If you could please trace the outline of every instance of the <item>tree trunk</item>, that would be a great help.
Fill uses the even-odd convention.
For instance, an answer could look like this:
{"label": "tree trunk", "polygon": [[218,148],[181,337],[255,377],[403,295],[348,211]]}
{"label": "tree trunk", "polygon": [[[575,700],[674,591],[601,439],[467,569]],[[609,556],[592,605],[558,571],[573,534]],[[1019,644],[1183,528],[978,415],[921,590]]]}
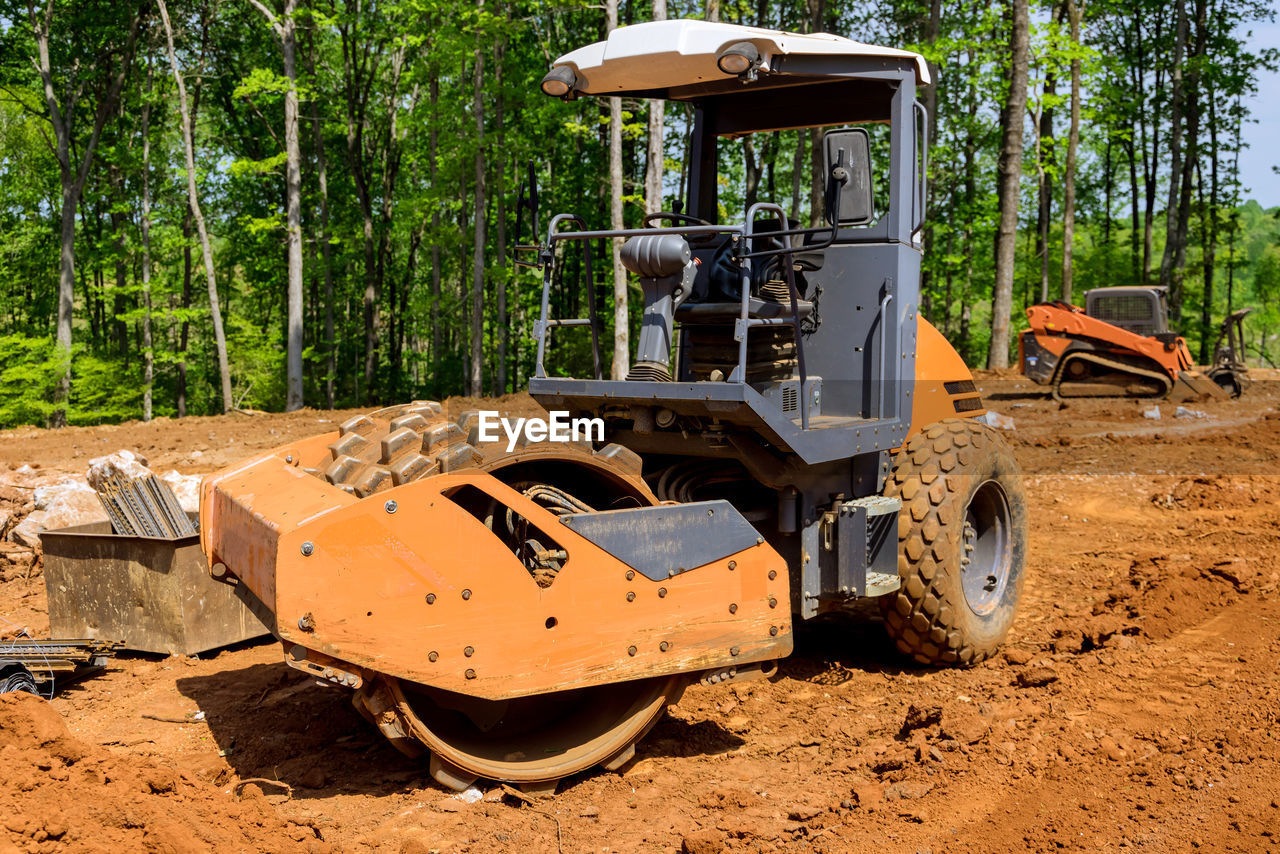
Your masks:
{"label": "tree trunk", "polygon": [[792,188],[789,216],[791,220],[799,222],[803,169],[805,158],[805,144],[808,136],[802,132],[796,132],[796,139],[792,167]]}
{"label": "tree trunk", "polygon": [[506,192],[505,179],[506,147],[504,119],[503,70],[505,55],[505,43],[500,43],[496,51],[496,109],[497,149],[498,155],[495,159],[496,244],[498,277],[496,282],[497,294],[497,370],[495,393],[499,395],[506,394],[508,389],[510,337],[507,291],[510,267],[507,257],[506,238]]}
{"label": "tree trunk", "polygon": [[171,25],[166,6],[165,0],[157,0],[165,31],[168,56],[178,90],[183,142],[186,163],[188,198],[191,212],[201,243],[209,295],[210,305],[221,384],[223,412],[228,412],[234,408],[227,351],[217,290],[212,252],[204,218],[199,205],[194,158],[193,133],[185,86],[176,56]]}
{"label": "tree trunk", "polygon": [[[927,65],[932,82],[921,95],[928,122],[925,143],[926,151],[935,151],[938,131],[937,120],[938,85],[940,70],[935,62],[929,61]],[[933,206],[936,188],[936,169],[929,169],[925,177],[925,188],[923,206],[922,250],[926,259],[935,256],[933,248],[935,236],[934,222],[929,213]],[[920,285],[921,293],[921,310],[927,319],[933,317],[934,299],[934,265],[925,263],[922,268]],[[941,34],[941,0],[929,0],[929,10],[924,29],[924,42],[932,48]]]}
{"label": "tree trunk", "polygon": [[[441,331],[441,293],[442,279],[440,267],[441,255],[439,243],[440,205],[432,205],[431,224],[431,262],[432,266],[431,283],[432,300],[431,305],[431,339],[432,387],[434,396],[443,397],[443,391],[440,380],[442,336]],[[430,122],[429,139],[429,167],[431,187],[436,190],[438,177],[438,117],[436,112],[439,94],[439,70],[432,64],[429,81]]]}
{"label": "tree trunk", "polygon": [[1006,368],[1009,363],[1009,334],[1016,249],[1019,188],[1023,150],[1023,129],[1026,109],[1029,54],[1029,12],[1027,0],[1010,0],[1011,22],[1011,59],[1009,92],[1002,114],[1002,141],[998,168],[999,224],[996,242],[990,343],[988,357],[988,368]]}
{"label": "tree trunk", "polygon": [[1053,129],[1053,107],[1045,102],[1056,95],[1056,77],[1051,70],[1046,70],[1045,79],[1039,119],[1037,123],[1038,149],[1037,167],[1038,191],[1036,242],[1035,252],[1040,264],[1040,302],[1047,302],[1049,298],[1049,242],[1052,213],[1053,183],[1052,171],[1054,134]]}
{"label": "tree trunk", "polygon": [[[614,347],[610,377],[615,380],[625,379],[629,369],[629,304],[626,271],[622,264],[620,255],[622,240],[615,238],[610,241],[612,258],[614,293]],[[623,229],[622,107],[620,98],[612,97],[609,101],[610,112],[609,133],[610,227],[615,230]],[[618,0],[606,0],[606,32],[612,32],[618,25]]]}
{"label": "tree trunk", "polygon": [[[1080,28],[1083,0],[1066,0],[1073,56],[1071,63],[1070,127],[1063,177],[1064,206],[1063,210],[1062,295],[1063,302],[1071,303],[1073,294],[1073,257],[1075,226],[1075,186],[1077,155],[1080,133],[1081,99],[1081,61],[1076,54],[1080,48]],[[1105,215],[1109,218],[1111,212],[1107,211]]]}
{"label": "tree trunk", "polygon": [[[470,376],[468,393],[474,396],[483,395],[483,366],[482,362],[483,330],[484,263],[486,198],[484,160],[485,154],[484,102],[484,54],[478,47],[475,52],[475,62],[473,88],[473,111],[476,129],[474,210],[474,248],[471,305]],[[479,0],[479,6],[483,8],[483,0]]]}
{"label": "tree trunk", "polygon": [[365,78],[371,74],[369,54],[374,48],[359,41],[354,34],[354,26],[340,25],[343,59],[344,94],[346,114],[346,145],[349,169],[360,212],[363,253],[363,276],[364,286],[361,303],[364,331],[363,391],[356,382],[356,399],[372,402],[375,397],[381,325],[380,305],[381,285],[373,221],[373,204],[369,170],[366,163],[365,139],[366,113],[369,85]]}
{"label": "tree trunk", "polygon": [[54,397],[55,407],[49,418],[49,427],[65,426],[71,387],[72,331],[75,272],[74,244],[76,211],[103,126],[112,112],[127,77],[135,49],[145,5],[139,5],[133,17],[116,72],[112,77],[94,116],[93,126],[78,163],[73,164],[73,134],[77,95],[70,96],[66,103],[59,104],[54,86],[49,48],[54,6],[51,1],[39,15],[33,3],[28,3],[28,13],[37,47],[36,68],[41,81],[42,92],[54,134],[54,153],[59,166],[61,193],[59,241],[60,245],[58,301],[55,341],[61,376]]}
{"label": "tree trunk", "polygon": [[[334,288],[332,268],[332,253],[328,201],[327,164],[325,148],[323,123],[316,103],[316,113],[313,118],[313,128],[318,187],[321,249],[324,271],[324,338],[326,353],[325,401],[328,409],[335,408],[335,383],[337,371],[334,313]],[[310,39],[307,57],[308,75],[315,79],[315,36]]]}
{"label": "tree trunk", "polygon": [[[977,141],[975,137],[975,128],[977,124],[978,100],[976,75],[969,74],[966,90],[966,104],[967,120],[964,124],[965,132],[963,149],[964,207],[963,246],[973,247],[974,215],[977,189],[976,180],[976,163]],[[971,303],[973,268],[972,262],[963,264],[964,278],[960,300],[961,308],[960,325],[957,347],[963,358],[968,358],[971,338]],[[967,52],[967,67],[972,67],[975,60],[975,49],[971,47]]]}
{"label": "tree trunk", "polygon": [[758,196],[759,183],[763,173],[763,163],[757,161],[752,135],[745,135],[742,140],[744,160],[744,205],[747,210],[757,202]]}
{"label": "tree trunk", "polygon": [[1196,0],[1196,37],[1187,79],[1185,99],[1186,130],[1185,149],[1177,216],[1177,227],[1173,238],[1174,252],[1171,275],[1170,303],[1177,328],[1181,328],[1188,235],[1190,225],[1193,182],[1199,166],[1200,86],[1201,69],[1206,58],[1207,0]]}
{"label": "tree trunk", "polygon": [[184,216],[182,226],[183,248],[183,281],[181,301],[180,305],[183,310],[180,326],[178,350],[176,392],[176,414],[179,419],[187,416],[187,399],[188,377],[187,352],[189,343],[190,325],[188,310],[191,306],[193,269],[191,245],[192,223],[189,206]]}
{"label": "tree trunk", "polygon": [[152,419],[153,407],[154,365],[151,293],[150,287],[151,271],[150,236],[151,214],[151,195],[149,178],[150,160],[150,143],[149,132],[152,86],[152,69],[148,61],[147,74],[147,83],[141,114],[142,158],[142,206],[140,227],[141,247],[141,279],[143,315],[142,323],[143,379],[143,421],[148,422]]}
{"label": "tree trunk", "polygon": [[302,352],[303,348],[303,276],[301,214],[301,189],[297,76],[296,71],[296,33],[294,17],[298,0],[285,0],[280,30],[284,69],[287,85],[284,102],[285,110],[288,278],[287,301],[287,375],[286,412],[302,408],[304,400]]}
{"label": "tree trunk", "polygon": [[[809,132],[810,176],[810,197],[809,228],[816,228],[823,220],[822,202],[825,189],[825,177],[822,173],[824,163],[822,140],[823,128],[812,128]],[[819,32],[822,28],[826,7],[826,0],[806,0],[808,17],[806,21],[807,32]]]}
{"label": "tree trunk", "polygon": [[[658,212],[663,209],[663,175],[665,158],[664,143],[665,103],[661,100],[649,100],[648,107],[647,155],[645,177],[645,206],[647,215]],[[662,21],[667,19],[667,0],[652,0],[652,17],[654,21]]]}
{"label": "tree trunk", "polygon": [[[1138,62],[1132,65],[1136,80],[1135,89],[1139,94],[1137,114],[1134,118],[1138,127],[1142,154],[1145,204],[1143,222],[1142,263],[1142,283],[1150,283],[1153,261],[1155,207],[1160,175],[1159,162],[1160,133],[1162,117],[1161,98],[1153,98],[1148,101],[1145,95],[1145,71],[1147,63],[1146,43],[1143,39],[1140,9],[1135,5],[1134,10]],[[1164,89],[1163,64],[1156,62],[1152,88],[1159,93]],[[1163,18],[1157,15],[1151,40],[1157,46],[1161,44],[1164,36]],[[1146,133],[1150,124],[1150,140]]]}
{"label": "tree trunk", "polygon": [[[1214,294],[1214,281],[1216,269],[1217,231],[1217,209],[1216,205],[1217,187],[1217,158],[1215,153],[1212,160],[1211,173],[1210,204],[1206,205],[1204,195],[1204,181],[1200,168],[1197,164],[1197,181],[1199,188],[1201,236],[1203,248],[1202,273],[1202,284],[1201,337],[1199,351],[1199,364],[1209,364],[1211,359],[1212,313]],[[1211,137],[1216,144],[1216,130],[1213,126],[1211,118]],[[1211,116],[1213,112],[1212,96],[1209,100]]]}
{"label": "tree trunk", "polygon": [[1176,248],[1176,237],[1179,227],[1179,205],[1183,165],[1182,141],[1185,98],[1183,67],[1184,47],[1188,32],[1188,21],[1183,0],[1176,0],[1176,24],[1172,70],[1170,159],[1170,175],[1168,200],[1166,210],[1166,241],[1160,267],[1160,284],[1168,289],[1171,314],[1175,320],[1180,319],[1182,294],[1180,287],[1175,287],[1174,276]]}

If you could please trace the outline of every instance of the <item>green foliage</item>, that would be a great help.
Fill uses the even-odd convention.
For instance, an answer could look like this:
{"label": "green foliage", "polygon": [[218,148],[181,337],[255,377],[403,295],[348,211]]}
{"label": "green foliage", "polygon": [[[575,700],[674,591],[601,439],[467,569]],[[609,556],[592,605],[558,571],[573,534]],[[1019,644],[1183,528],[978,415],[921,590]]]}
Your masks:
{"label": "green foliage", "polygon": [[[609,222],[607,102],[548,100],[537,88],[551,58],[603,37],[603,13],[585,0],[485,3],[420,0],[303,2],[296,18],[303,194],[305,398],[312,405],[356,405],[466,392],[473,321],[477,319],[486,366],[484,392],[518,389],[533,371],[532,325],[539,311],[540,281],[498,255],[529,235],[513,233],[514,204],[528,162],[536,162],[544,215],[573,210],[595,227]],[[200,248],[189,215],[175,91],[154,9],[149,5],[121,104],[104,127],[77,212],[71,421],[120,420],[141,414],[143,323],[152,323],[156,413],[219,411],[218,373]],[[1053,184],[1048,248],[1051,293],[1060,287],[1065,134],[1071,61],[1082,63],[1084,97],[1074,246],[1075,289],[1155,280],[1165,239],[1174,11],[1181,1],[1194,17],[1196,0],[1092,0],[1084,5],[1083,40],[1072,44],[1060,1],[1036,9],[1013,321],[1039,296],[1040,259],[1035,248],[1038,175]],[[197,184],[214,249],[235,397],[243,407],[277,409],[285,403],[286,294],[284,96],[288,88],[278,37],[252,4],[171,0],[178,56],[195,114]],[[1009,85],[1006,6],[967,0],[942,5],[936,32],[923,1],[825,3],[817,21],[809,3],[723,0],[723,21],[799,31],[818,29],[922,52],[937,75],[922,310],[974,365],[983,361],[989,336],[1001,108]],[[1272,12],[1261,0],[1211,0],[1204,30],[1207,51],[1186,61],[1202,107],[1185,276],[1184,330],[1196,346],[1208,259],[1210,314],[1254,305],[1246,328],[1251,358],[1280,360],[1280,228],[1276,213],[1247,202],[1247,181],[1235,167],[1246,100],[1275,52],[1249,52],[1244,33]],[[54,347],[61,187],[25,3],[0,0],[0,425],[45,422],[60,372]],[[86,60],[109,56],[136,5],[106,0],[54,0],[51,52],[56,88],[86,93],[74,106],[79,151],[111,63]],[[788,131],[751,140],[757,173],[750,173],[744,140],[721,145],[721,217],[738,218],[750,197],[773,202],[807,221],[811,181],[808,133]],[[566,257],[551,298],[554,317],[585,317],[590,298],[605,321],[600,347],[607,371],[612,339],[612,277],[606,246],[596,245],[592,280],[578,256]],[[648,103],[628,98],[623,104],[624,218],[631,226],[643,217]],[[686,195],[690,108],[673,102],[666,109],[664,209]],[[587,375],[591,368],[590,335],[584,328],[554,331],[546,361],[549,372]],[[486,187],[483,314],[471,318],[476,154],[479,149]],[[149,308],[142,289],[143,105],[149,106],[151,225]],[[474,70],[482,59],[483,144],[476,129]],[[671,17],[701,17],[705,4],[671,0]],[[508,341],[507,386],[497,388],[499,341]],[[646,20],[648,4],[625,4],[623,24]],[[1039,138],[1035,120],[1051,110],[1056,136]],[[498,289],[506,287],[507,314],[498,315]],[[1214,228],[1213,255],[1199,237]]]}

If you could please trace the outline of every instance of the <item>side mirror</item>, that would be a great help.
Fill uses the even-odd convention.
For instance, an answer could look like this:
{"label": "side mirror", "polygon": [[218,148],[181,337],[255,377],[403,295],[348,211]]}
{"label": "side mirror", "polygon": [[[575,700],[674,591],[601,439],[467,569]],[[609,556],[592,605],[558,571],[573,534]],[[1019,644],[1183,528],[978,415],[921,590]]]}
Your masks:
{"label": "side mirror", "polygon": [[838,197],[838,209],[835,213],[833,225],[846,226],[866,225],[874,220],[869,134],[862,128],[829,130],[823,138],[825,184],[828,188],[827,217],[832,218],[831,208]]}
{"label": "side mirror", "polygon": [[[539,232],[539,204],[538,189],[534,164],[531,160],[527,166],[527,177],[520,185],[515,211],[515,222],[514,235],[515,243],[512,259],[517,266],[540,267],[543,263],[541,257],[534,261],[523,260],[519,253],[526,252],[541,253],[542,247],[540,243],[542,237]],[[528,243],[521,243],[523,214],[526,209],[529,213],[530,223],[530,237]]]}

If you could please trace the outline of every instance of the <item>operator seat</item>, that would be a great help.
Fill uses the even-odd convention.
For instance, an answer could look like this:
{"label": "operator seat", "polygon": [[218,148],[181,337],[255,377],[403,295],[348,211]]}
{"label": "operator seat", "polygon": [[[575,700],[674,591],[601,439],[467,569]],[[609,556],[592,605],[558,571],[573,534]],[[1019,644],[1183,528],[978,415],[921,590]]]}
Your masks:
{"label": "operator seat", "polygon": [[[741,312],[741,270],[733,255],[733,241],[728,235],[713,244],[694,252],[701,268],[693,286],[693,294],[677,309],[676,321],[700,324],[737,319]],[[784,255],[752,259],[751,293],[748,300],[748,317],[785,320],[792,315],[789,289],[785,283]],[[803,273],[819,270],[823,267],[823,250],[796,251],[793,257],[796,265],[795,280],[800,298],[796,305],[802,320],[814,312],[814,303],[807,299],[808,285]],[[782,240],[769,234],[782,230],[782,223],[776,218],[756,221],[750,251],[754,253],[783,247]],[[798,227],[798,223],[788,221],[788,230]]]}

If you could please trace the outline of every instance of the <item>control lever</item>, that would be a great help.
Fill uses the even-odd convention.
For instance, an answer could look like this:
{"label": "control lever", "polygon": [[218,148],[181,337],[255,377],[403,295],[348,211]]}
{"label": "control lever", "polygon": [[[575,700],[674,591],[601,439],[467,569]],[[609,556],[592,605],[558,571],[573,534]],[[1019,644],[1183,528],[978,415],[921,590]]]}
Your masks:
{"label": "control lever", "polygon": [[635,381],[671,381],[670,354],[673,336],[675,310],[691,293],[697,266],[687,242],[679,235],[644,235],[630,238],[621,249],[621,260],[625,268],[639,277],[644,301],[644,308],[635,362],[625,379]]}

